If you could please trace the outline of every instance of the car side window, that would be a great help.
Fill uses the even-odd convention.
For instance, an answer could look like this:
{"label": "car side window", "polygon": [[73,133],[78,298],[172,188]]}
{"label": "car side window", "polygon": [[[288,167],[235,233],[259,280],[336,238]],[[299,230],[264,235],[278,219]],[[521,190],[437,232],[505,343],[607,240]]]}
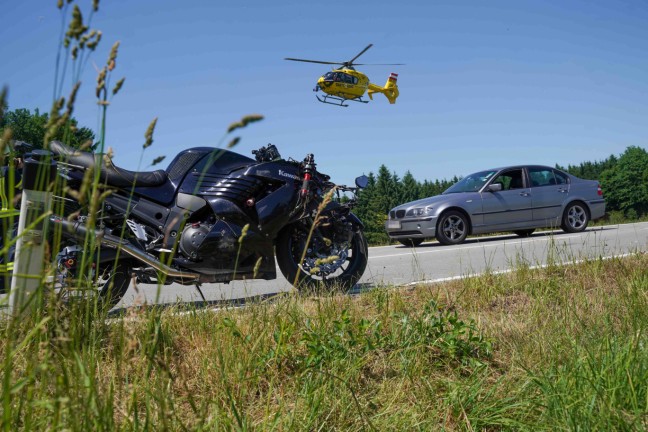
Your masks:
{"label": "car side window", "polygon": [[494,184],[498,183],[502,185],[502,191],[524,188],[524,180],[523,173],[522,169],[516,169],[512,170],[509,170],[502,173],[491,183]]}
{"label": "car side window", "polygon": [[556,184],[561,185],[568,184],[568,177],[563,173],[559,171],[554,170],[555,180],[556,178]]}
{"label": "car side window", "polygon": [[557,180],[552,169],[542,168],[538,168],[530,167],[529,170],[529,176],[531,183],[531,187],[539,187],[553,185],[557,184]]}

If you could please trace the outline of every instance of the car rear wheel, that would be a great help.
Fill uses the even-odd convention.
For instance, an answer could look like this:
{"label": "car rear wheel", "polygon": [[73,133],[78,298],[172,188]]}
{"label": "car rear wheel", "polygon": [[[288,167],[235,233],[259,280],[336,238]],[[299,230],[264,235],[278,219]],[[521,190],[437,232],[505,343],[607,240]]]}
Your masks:
{"label": "car rear wheel", "polygon": [[565,232],[572,233],[581,232],[585,230],[589,222],[589,214],[588,210],[584,204],[580,202],[575,202],[568,205],[564,212],[562,220],[561,227]]}
{"label": "car rear wheel", "polygon": [[462,243],[467,237],[469,228],[468,221],[465,215],[458,211],[452,210],[443,214],[439,220],[436,232],[436,238],[441,244],[448,245],[452,245]]}
{"label": "car rear wheel", "polygon": [[407,247],[414,247],[418,246],[422,243],[424,239],[418,238],[414,238],[410,239],[402,239],[398,241],[403,245]]}
{"label": "car rear wheel", "polygon": [[531,235],[535,230],[536,229],[527,229],[523,230],[516,230],[512,232],[521,237],[530,237]]}

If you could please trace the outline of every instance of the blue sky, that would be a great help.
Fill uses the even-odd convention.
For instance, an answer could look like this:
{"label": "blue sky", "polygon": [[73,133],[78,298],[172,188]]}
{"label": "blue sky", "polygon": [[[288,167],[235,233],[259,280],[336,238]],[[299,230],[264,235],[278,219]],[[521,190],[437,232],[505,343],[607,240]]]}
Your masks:
{"label": "blue sky", "polygon": [[[242,140],[235,150],[245,154],[270,142],[278,147],[283,156],[301,160],[307,153],[314,153],[320,171],[330,174],[338,183],[352,183],[354,176],[375,172],[382,163],[402,177],[408,169],[418,180],[447,178],[491,167],[520,163],[564,164],[603,159],[632,145],[648,148],[648,4],[643,0],[617,1],[361,1],[249,1],[245,2],[197,1],[103,0],[90,26],[103,31],[103,41],[84,69],[81,91],[74,114],[81,124],[97,131],[99,117],[94,92],[97,65],[102,66],[114,41],[121,42],[114,78],[126,77],[125,85],[108,110],[107,144],[115,150],[115,164],[137,170],[147,125],[158,116],[154,143],[143,156],[142,170],[157,156],[167,155],[167,164],[177,152],[193,146],[218,146],[228,125],[247,114],[261,113],[266,119],[241,131]],[[61,19],[55,1],[4,1],[0,18],[0,85],[8,85],[10,109],[25,108],[49,111],[53,97],[54,73]],[[318,77],[329,70],[328,66],[284,61],[284,56],[340,62],[352,58],[370,42],[375,45],[358,60],[367,63],[403,63],[407,65],[358,67],[381,86],[391,71],[399,74],[400,97],[394,106],[379,94],[373,102],[340,108],[317,102],[312,90]],[[79,1],[87,18],[91,1]],[[64,94],[72,87],[69,79]]]}

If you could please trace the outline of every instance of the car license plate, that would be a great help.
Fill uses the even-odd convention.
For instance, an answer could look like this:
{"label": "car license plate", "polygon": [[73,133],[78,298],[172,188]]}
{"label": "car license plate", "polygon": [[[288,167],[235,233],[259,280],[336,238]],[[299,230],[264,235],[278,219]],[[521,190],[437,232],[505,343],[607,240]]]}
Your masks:
{"label": "car license plate", "polygon": [[401,224],[400,221],[388,221],[387,226],[387,228],[392,229],[399,229],[401,228]]}

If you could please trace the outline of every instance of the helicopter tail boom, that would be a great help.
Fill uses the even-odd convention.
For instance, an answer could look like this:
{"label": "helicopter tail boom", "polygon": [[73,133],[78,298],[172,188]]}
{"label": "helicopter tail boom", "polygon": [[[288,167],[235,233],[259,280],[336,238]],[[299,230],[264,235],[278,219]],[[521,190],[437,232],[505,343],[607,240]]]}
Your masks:
{"label": "helicopter tail boom", "polygon": [[383,93],[388,99],[390,104],[394,104],[399,94],[397,83],[398,74],[394,73],[391,73],[384,87],[379,86],[374,84],[369,83],[368,91],[367,93],[370,99],[373,100],[373,93]]}

